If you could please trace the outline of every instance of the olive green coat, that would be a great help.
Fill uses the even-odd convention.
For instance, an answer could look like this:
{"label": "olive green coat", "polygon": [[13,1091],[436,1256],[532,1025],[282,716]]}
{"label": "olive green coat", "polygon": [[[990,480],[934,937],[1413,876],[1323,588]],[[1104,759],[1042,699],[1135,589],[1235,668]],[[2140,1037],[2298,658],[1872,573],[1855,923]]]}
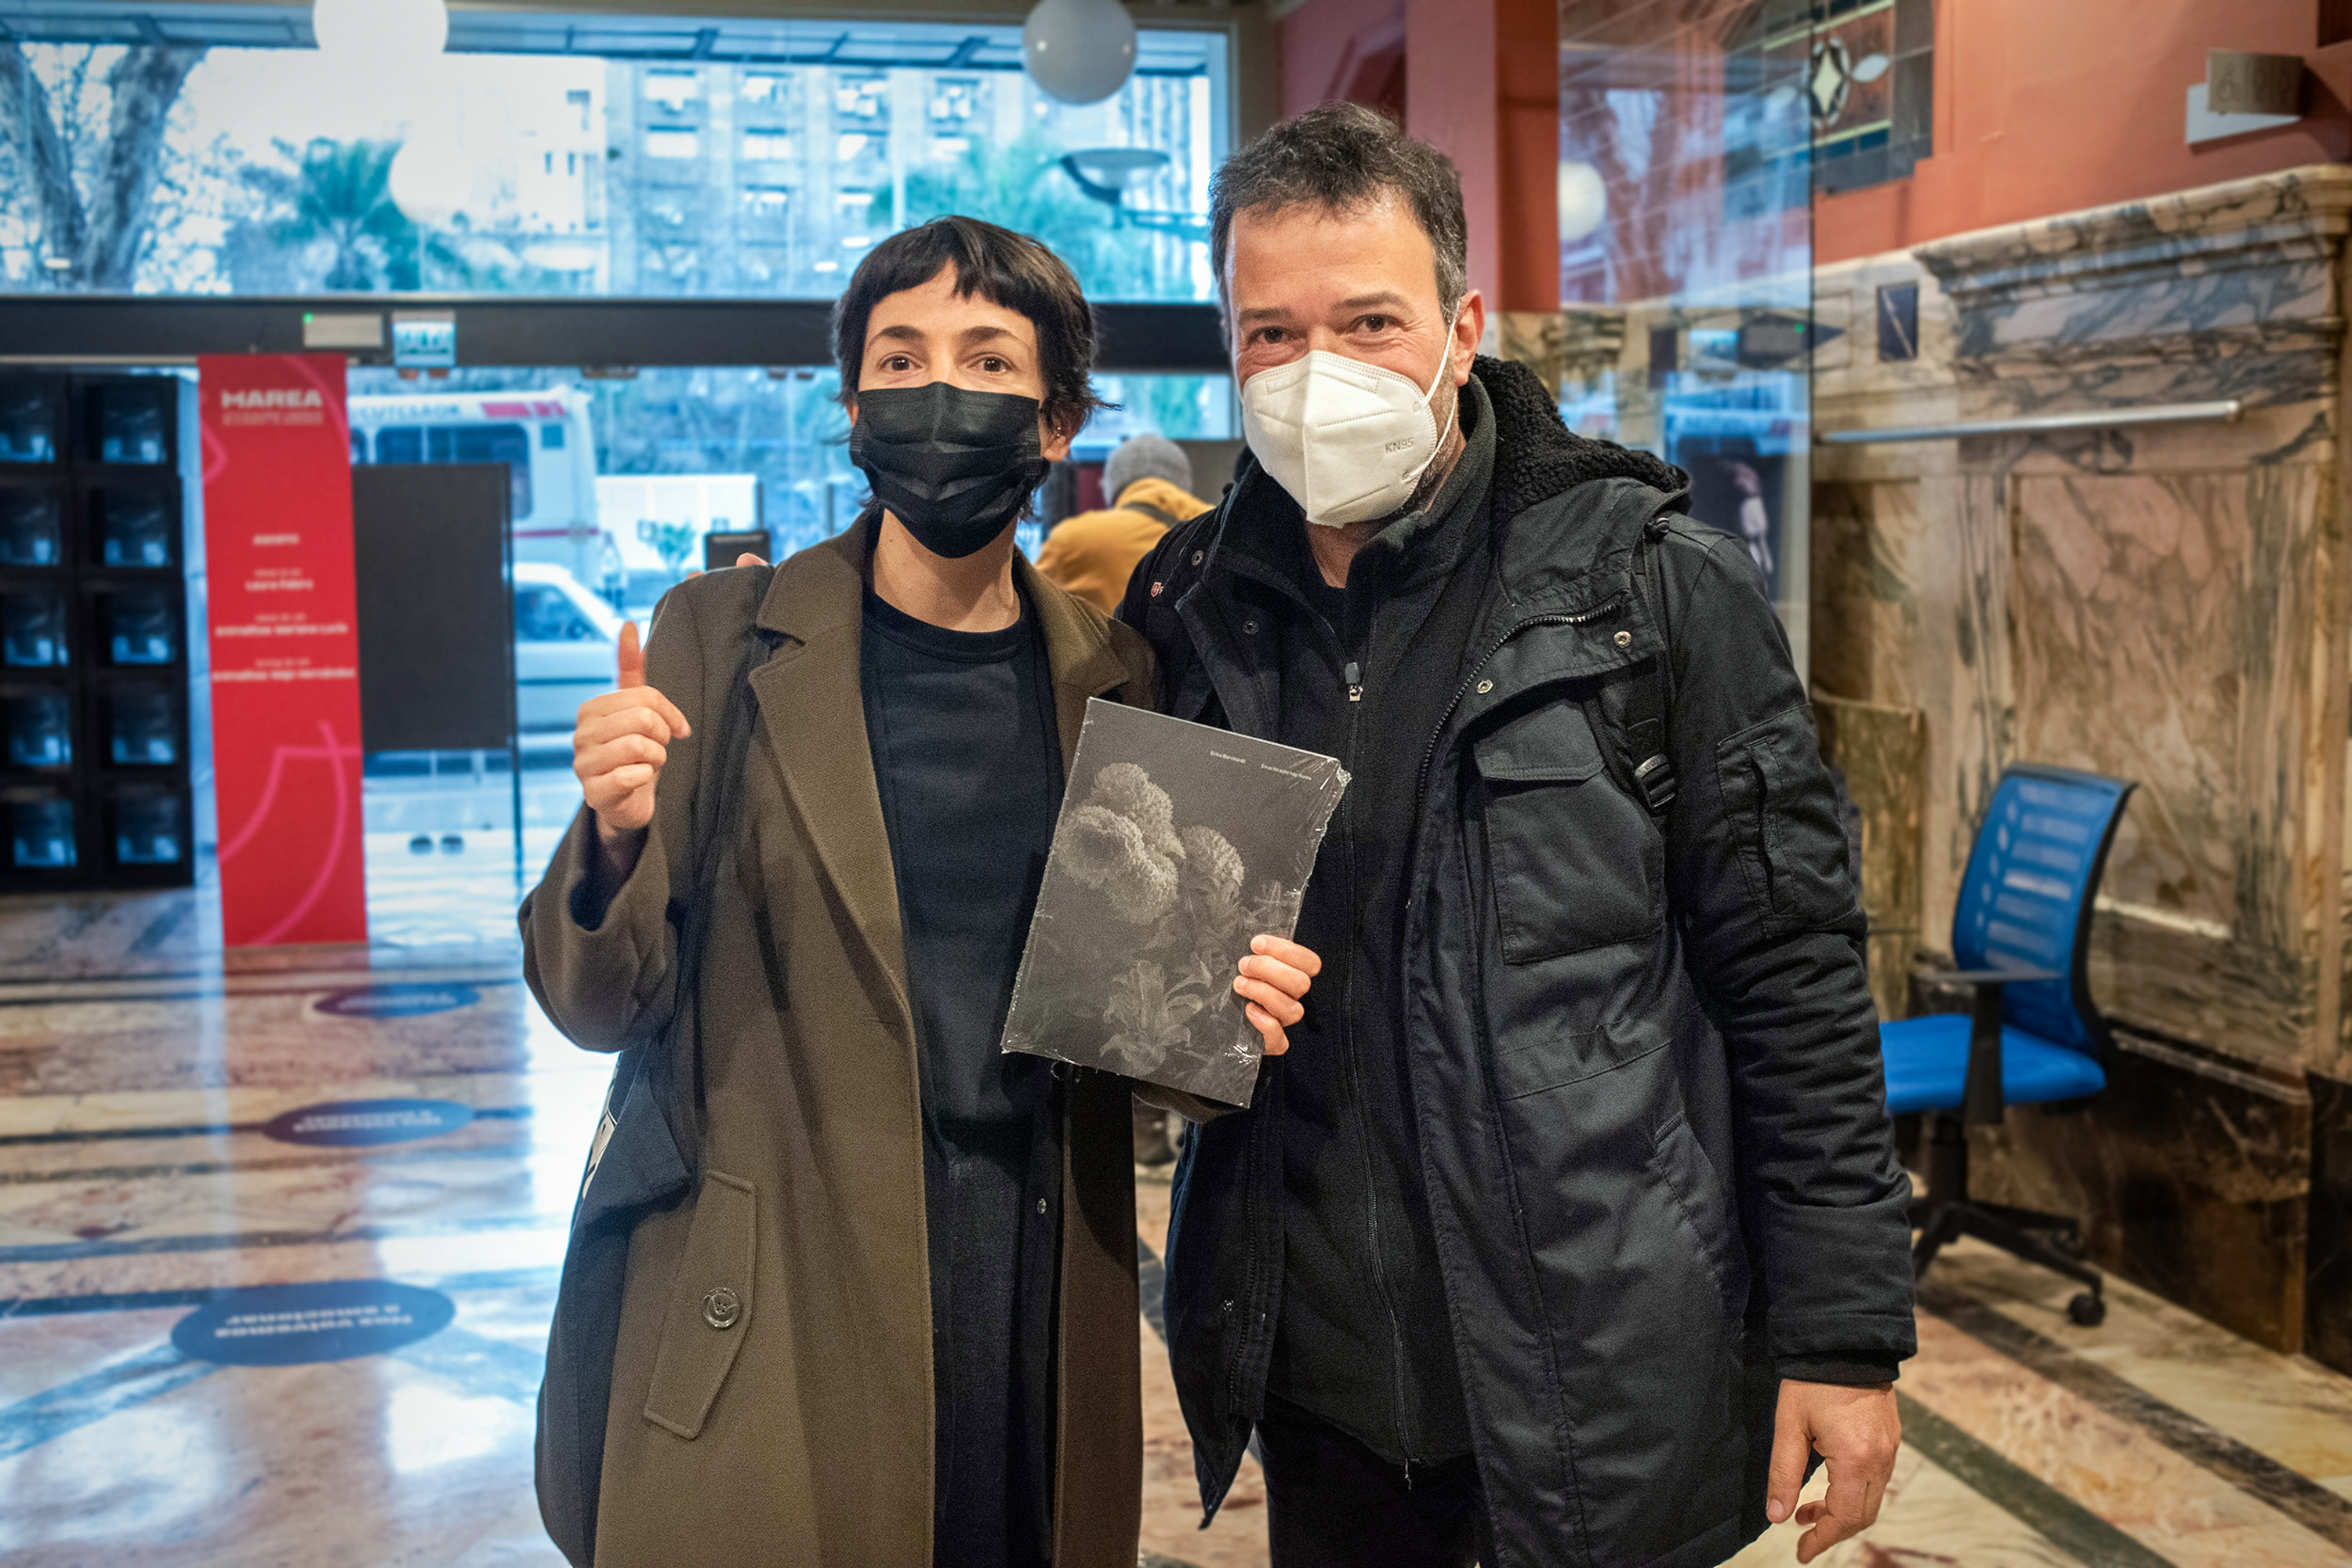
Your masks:
{"label": "olive green coat", "polygon": [[[697,987],[703,1119],[698,1194],[642,1224],[631,1240],[595,1528],[597,1568],[703,1563],[735,1568],[928,1568],[933,1560],[933,1369],[918,1072],[894,871],[864,722],[858,670],[866,531],[861,527],[783,562],[756,611],[776,647],[751,675],[759,721],[747,746],[736,857],[722,862]],[[667,597],[647,646],[647,680],[682,709],[696,734],[670,745],[643,856],[599,918],[584,893],[593,821],[583,809],[521,912],[527,981],[553,1022],[582,1047],[607,1052],[654,1036],[674,1009],[672,900],[686,897],[693,860],[686,841],[700,749],[715,731],[743,644],[742,580],[719,574],[688,582]],[[1139,1331],[1128,1081],[1078,1071],[1067,1084],[1060,1290],[1055,1562],[1058,1568],[1134,1568],[1140,1511]],[[1066,767],[1090,697],[1150,701],[1150,658],[1140,639],[1015,562],[1045,640]],[[723,1286],[740,1298],[730,1325],[712,1327],[705,1297]]]}

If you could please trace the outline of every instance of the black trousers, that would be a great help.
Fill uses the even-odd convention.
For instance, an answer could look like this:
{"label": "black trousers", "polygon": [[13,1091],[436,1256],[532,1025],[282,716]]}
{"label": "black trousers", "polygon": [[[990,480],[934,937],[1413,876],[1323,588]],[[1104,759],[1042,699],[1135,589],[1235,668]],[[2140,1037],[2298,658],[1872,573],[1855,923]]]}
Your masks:
{"label": "black trousers", "polygon": [[1473,1458],[1465,1456],[1436,1465],[1405,1468],[1385,1460],[1354,1437],[1286,1402],[1269,1397],[1265,1417],[1258,1423],[1259,1448],[1268,1493],[1268,1522],[1273,1568],[1469,1568],[1494,1554],[1482,1549],[1486,1533],[1484,1501]]}

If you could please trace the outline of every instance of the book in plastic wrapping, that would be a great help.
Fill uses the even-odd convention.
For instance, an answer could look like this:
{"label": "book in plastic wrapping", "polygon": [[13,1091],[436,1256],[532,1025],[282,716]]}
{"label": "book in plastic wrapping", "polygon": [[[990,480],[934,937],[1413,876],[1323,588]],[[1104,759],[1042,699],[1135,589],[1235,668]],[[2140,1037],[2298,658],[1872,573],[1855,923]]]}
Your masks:
{"label": "book in plastic wrapping", "polygon": [[1003,1047],[1099,1068],[1238,1108],[1251,1102],[1263,1044],[1231,985],[1255,934],[1292,935],[1326,826],[1349,779],[1337,759],[1096,699],[1089,702],[1009,1009]]}

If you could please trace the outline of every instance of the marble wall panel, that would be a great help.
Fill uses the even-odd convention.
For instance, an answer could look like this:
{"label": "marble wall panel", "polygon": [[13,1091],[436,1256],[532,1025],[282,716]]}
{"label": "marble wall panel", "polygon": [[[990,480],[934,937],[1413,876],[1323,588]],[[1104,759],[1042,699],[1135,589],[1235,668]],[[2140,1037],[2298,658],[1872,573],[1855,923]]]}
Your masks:
{"label": "marble wall panel", "polygon": [[1496,340],[1492,352],[1528,365],[1556,399],[1561,395],[1563,319],[1559,312],[1517,311],[1502,310],[1490,317],[1490,328]]}
{"label": "marble wall panel", "polygon": [[[2285,377],[2310,397],[2332,380],[2328,351],[2336,327],[2338,255],[2352,203],[2352,182],[2342,168],[2320,166],[1961,236],[1921,247],[1914,254],[1941,280],[1954,308],[1955,353],[1965,374],[1990,382],[2028,378],[2003,389],[2014,408],[2060,395],[2114,403],[2264,394]],[[2032,385],[2036,371],[2074,371]]]}
{"label": "marble wall panel", "polygon": [[1824,759],[1842,771],[1861,820],[1861,897],[1869,922],[1868,953],[1873,993],[1882,1019],[1906,1016],[1909,973],[1922,940],[1918,925],[1922,806],[1926,784],[1926,717],[1916,710],[1853,701],[1816,690],[1813,709]]}
{"label": "marble wall panel", "polygon": [[2352,1083],[2314,1073],[2308,1079],[2313,1123],[2306,1276],[2306,1353],[2338,1371],[2352,1374]]}
{"label": "marble wall panel", "polygon": [[1815,688],[1847,699],[1911,710],[1918,705],[1914,653],[1919,643],[1921,605],[1915,561],[1922,551],[1919,480],[1868,483],[1818,479],[1814,485],[1810,668]]}
{"label": "marble wall panel", "polygon": [[2242,802],[2238,760],[2248,639],[2246,575],[2252,555],[2244,474],[2125,474],[2023,478],[2015,480],[2014,628],[2018,700],[2017,756],[2131,779],[2140,785],[2118,829],[2102,889],[2108,899],[2198,921],[2224,936],[2237,917]]}
{"label": "marble wall panel", "polygon": [[2272,1349],[2293,1352],[2303,1346],[2313,1100],[2300,1073],[2251,1068],[2187,1045],[2118,1029],[2105,1091],[2087,1100],[2062,1106],[2011,1108],[2003,1125],[1973,1131],[1971,1188],[1979,1198],[2076,1216],[2082,1223],[2090,1260]]}

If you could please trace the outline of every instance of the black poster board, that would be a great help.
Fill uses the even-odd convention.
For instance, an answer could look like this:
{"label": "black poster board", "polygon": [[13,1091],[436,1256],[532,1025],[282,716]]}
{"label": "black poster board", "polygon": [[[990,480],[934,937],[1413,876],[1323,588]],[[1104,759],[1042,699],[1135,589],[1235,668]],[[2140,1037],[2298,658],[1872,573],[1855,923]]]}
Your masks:
{"label": "black poster board", "polygon": [[354,546],[363,749],[367,752],[507,750],[517,726],[509,517],[510,485],[506,464],[367,465],[353,468]]}

